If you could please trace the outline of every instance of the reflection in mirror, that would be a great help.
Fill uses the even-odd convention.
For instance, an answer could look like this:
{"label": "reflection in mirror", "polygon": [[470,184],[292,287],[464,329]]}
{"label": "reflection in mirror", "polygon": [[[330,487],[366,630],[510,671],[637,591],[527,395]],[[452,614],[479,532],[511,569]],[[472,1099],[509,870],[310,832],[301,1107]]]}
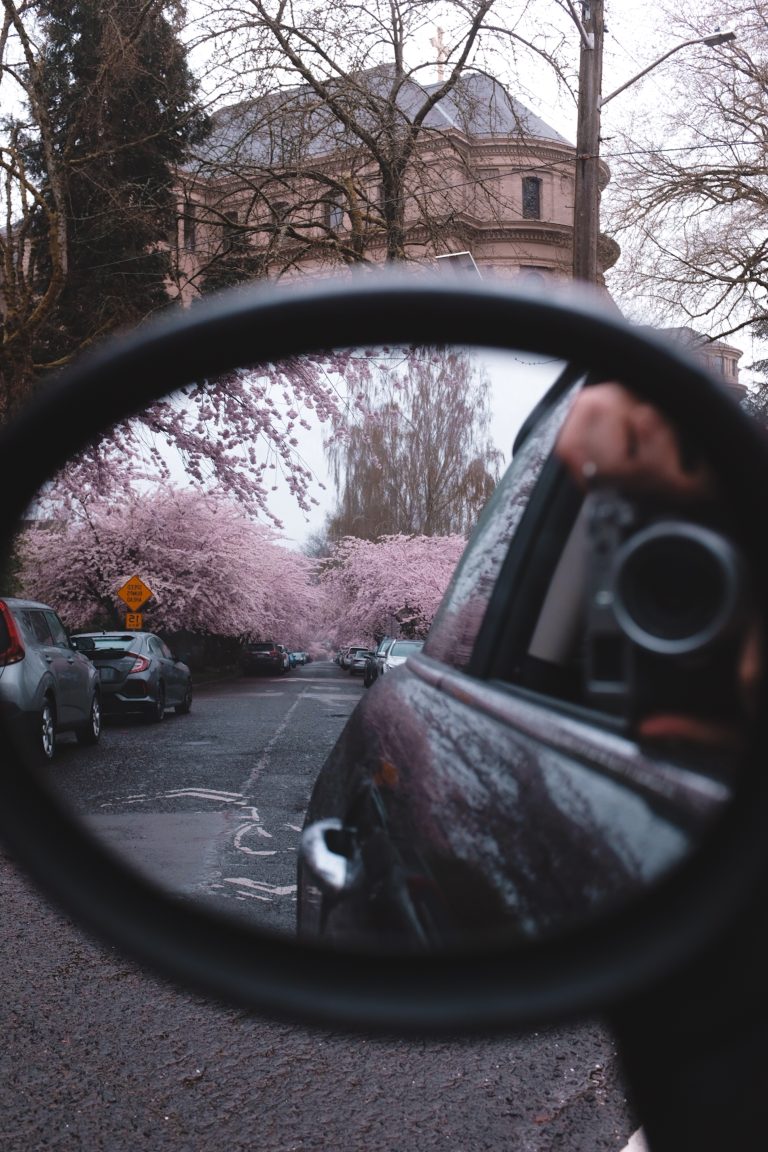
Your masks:
{"label": "reflection in mirror", "polygon": [[[758,618],[744,542],[730,537],[716,478],[692,445],[681,455],[673,429],[639,416],[633,395],[615,385],[583,385],[583,374],[528,355],[462,349],[393,347],[309,357],[192,386],[117,429],[51,481],[33,504],[17,537],[12,588],[0,607],[1,689],[28,710],[28,748],[60,797],[107,846],[165,888],[271,930],[363,946],[430,949],[559,932],[633,897],[691,853],[730,797],[761,665]],[[536,424],[511,450],[521,424],[545,393]]]}

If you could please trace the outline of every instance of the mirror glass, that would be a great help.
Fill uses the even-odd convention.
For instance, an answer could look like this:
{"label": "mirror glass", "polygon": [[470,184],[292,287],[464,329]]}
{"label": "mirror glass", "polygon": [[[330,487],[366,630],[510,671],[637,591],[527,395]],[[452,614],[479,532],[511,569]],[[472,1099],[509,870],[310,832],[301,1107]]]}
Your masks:
{"label": "mirror glass", "polygon": [[[584,384],[584,371],[527,354],[466,349],[385,347],[302,358],[194,384],[117,429],[51,480],[28,510],[8,566],[0,631],[5,691],[21,666],[39,680],[14,687],[29,714],[29,749],[57,794],[106,845],[164,888],[280,933],[314,935],[374,947],[439,948],[555,933],[632,898],[692,852],[729,801],[761,666],[758,617],[745,542],[732,537],[716,479],[699,447],[681,442],[663,419],[637,422],[633,396],[617,384]],[[92,705],[96,685],[103,719],[99,740]],[[519,431],[537,405],[536,425]]]}

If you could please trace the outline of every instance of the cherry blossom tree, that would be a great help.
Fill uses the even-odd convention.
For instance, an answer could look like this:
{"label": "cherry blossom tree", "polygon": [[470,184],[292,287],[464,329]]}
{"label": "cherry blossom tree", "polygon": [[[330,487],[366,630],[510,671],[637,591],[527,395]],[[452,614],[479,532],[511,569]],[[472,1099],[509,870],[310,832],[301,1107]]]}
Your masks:
{"label": "cherry blossom tree", "polygon": [[52,483],[48,496],[69,505],[107,497],[142,480],[156,484],[177,480],[180,475],[204,492],[214,490],[240,504],[247,512],[271,520],[277,529],[283,525],[269,507],[270,494],[284,484],[305,513],[318,504],[317,494],[324,486],[301,456],[300,435],[311,428],[313,421],[329,428],[329,436],[344,435],[350,408],[361,408],[371,363],[370,354],[356,350],[323,355],[296,357],[255,369],[236,369],[216,378],[202,380],[161,399],[135,417],[118,424],[94,446],[72,460]]}
{"label": "cherry blossom tree", "polygon": [[166,633],[181,630],[225,636],[273,637],[299,647],[314,635],[321,615],[322,592],[312,580],[313,565],[306,557],[283,546],[274,530],[249,518],[240,508],[216,495],[169,487],[149,493],[130,492],[124,500],[96,499],[71,509],[67,519],[38,523],[26,529],[19,540],[20,582],[23,593],[55,606],[71,629],[122,624],[125,609],[116,593],[126,580],[138,574],[154,593],[143,611],[145,628]]}
{"label": "cherry blossom tree", "polygon": [[320,583],[325,593],[329,613],[327,631],[342,643],[352,637],[371,644],[377,635],[392,634],[424,638],[466,544],[466,538],[457,534],[446,536],[406,536],[402,534],[382,537],[374,542],[347,536],[334,546],[331,556],[320,565]]}

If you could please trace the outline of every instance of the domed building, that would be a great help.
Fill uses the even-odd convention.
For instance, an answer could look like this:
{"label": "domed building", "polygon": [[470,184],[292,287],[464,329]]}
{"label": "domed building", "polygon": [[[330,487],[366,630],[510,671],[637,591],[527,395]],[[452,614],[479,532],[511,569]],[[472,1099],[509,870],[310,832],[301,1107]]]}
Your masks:
{"label": "domed building", "polygon": [[[183,172],[178,243],[179,289],[185,297],[229,283],[265,276],[282,278],[326,273],[357,264],[378,264],[394,258],[418,264],[475,266],[483,277],[532,280],[571,278],[575,164],[575,147],[484,72],[468,72],[447,95],[437,98],[441,83],[421,85],[412,78],[395,79],[392,69],[380,68],[344,80],[325,102],[303,86],[225,108],[214,114],[212,131]],[[601,274],[618,258],[619,247],[605,236],[600,244]],[[345,128],[345,108],[353,108],[354,132]],[[608,183],[609,169],[602,164],[602,183]]]}

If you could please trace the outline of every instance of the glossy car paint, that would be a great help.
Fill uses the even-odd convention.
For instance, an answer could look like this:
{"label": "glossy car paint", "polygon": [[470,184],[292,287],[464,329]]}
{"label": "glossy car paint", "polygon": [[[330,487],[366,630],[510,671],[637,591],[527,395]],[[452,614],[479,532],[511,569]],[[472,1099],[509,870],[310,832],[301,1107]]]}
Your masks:
{"label": "glossy car paint", "polygon": [[246,642],[241,653],[240,662],[241,669],[244,674],[259,673],[273,673],[282,674],[286,669],[286,663],[282,646],[270,641],[259,641],[257,642]]}
{"label": "glossy car paint", "polygon": [[62,622],[50,606],[36,601],[5,597],[0,610],[0,649],[5,644],[8,649],[9,630],[18,634],[13,651],[0,656],[0,710],[19,735],[26,739],[31,738],[46,760],[54,756],[56,732],[74,731],[82,742],[97,743],[101,732],[101,695],[98,675],[88,659],[73,648]]}
{"label": "glossy car paint", "polygon": [[[692,770],[668,751],[645,752],[614,719],[514,683],[514,668],[504,666],[505,636],[494,618],[499,595],[524,573],[532,546],[541,549],[543,517],[552,535],[557,497],[570,508],[570,492],[550,462],[553,443],[571,396],[554,404],[518,453],[486,509],[448,589],[423,649],[378,679],[356,709],[318,777],[307,812],[304,834],[328,821],[326,862],[335,854],[347,861],[340,881],[325,885],[313,865],[320,859],[303,849],[299,869],[299,932],[372,948],[403,947],[421,949],[546,937],[625,903],[683,860],[732,795],[727,771],[714,764],[711,771]],[[535,595],[521,596],[523,621],[532,627]]]}
{"label": "glossy car paint", "polygon": [[192,674],[188,665],[177,659],[162,639],[151,632],[91,632],[73,634],[74,642],[93,640],[95,648],[87,653],[99,675],[105,716],[135,713],[153,720],[161,720],[166,709],[171,707],[180,713],[189,712],[192,701]]}

